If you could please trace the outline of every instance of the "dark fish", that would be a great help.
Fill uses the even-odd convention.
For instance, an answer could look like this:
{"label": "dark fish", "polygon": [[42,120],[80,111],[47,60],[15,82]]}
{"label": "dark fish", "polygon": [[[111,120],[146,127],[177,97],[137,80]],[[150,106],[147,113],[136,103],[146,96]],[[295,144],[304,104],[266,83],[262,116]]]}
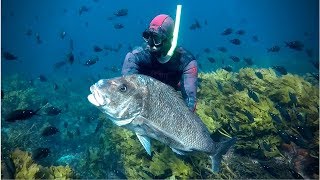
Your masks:
{"label": "dark fish", "polygon": [[234,82],[234,87],[239,91],[243,91],[244,90],[244,86],[238,81]]}
{"label": "dark fish", "polygon": [[209,62],[214,63],[216,62],[214,58],[212,57],[208,57],[207,60],[208,58]]}
{"label": "dark fish", "polygon": [[313,138],[313,134],[310,128],[305,125],[301,125],[303,126],[297,126],[296,128],[301,135],[301,136],[307,140],[311,140]]}
{"label": "dark fish", "polygon": [[289,171],[294,179],[304,179],[299,173],[292,169],[289,169]]}
{"label": "dark fish", "polygon": [[319,73],[311,73],[312,77],[319,81]]}
{"label": "dark fish", "polygon": [[61,31],[59,35],[61,39],[64,39],[65,35],[66,37],[66,32],[65,31]]}
{"label": "dark fish", "polygon": [[38,149],[34,150],[33,155],[33,159],[35,160],[39,160],[48,156],[50,152],[50,149],[48,148],[36,148]]}
{"label": "dark fish", "polygon": [[191,30],[200,29],[201,27],[201,26],[198,20],[194,20],[196,21],[188,28]]}
{"label": "dark fish", "polygon": [[289,42],[285,42],[286,46],[287,47],[294,50],[299,51],[303,50],[304,44],[302,42],[298,41],[293,41]]}
{"label": "dark fish", "polygon": [[73,64],[73,63],[75,59],[74,55],[71,51],[68,55],[67,53],[67,61],[69,64]]}
{"label": "dark fish", "polygon": [[240,60],[240,58],[236,56],[230,56],[230,60],[231,59],[235,62],[239,62]]}
{"label": "dark fish", "polygon": [[308,57],[311,58],[313,57],[313,49],[306,49],[305,51]]}
{"label": "dark fish", "polygon": [[18,57],[11,53],[7,51],[5,51],[2,53],[2,57],[7,60],[12,61],[13,60],[17,60],[18,58]]}
{"label": "dark fish", "polygon": [[232,72],[233,70],[232,66],[228,65],[221,68],[229,72]]}
{"label": "dark fish", "polygon": [[298,102],[297,97],[294,93],[289,92],[289,96],[290,100],[289,104],[291,104],[297,106]]}
{"label": "dark fish", "polygon": [[223,47],[219,47],[217,48],[220,52],[224,52],[223,53],[227,52],[227,48]]}
{"label": "dark fish", "polygon": [[281,120],[279,116],[270,112],[269,114],[272,118],[272,120],[278,124],[281,124]]}
{"label": "dark fish", "polygon": [[36,40],[37,45],[38,44],[42,44],[42,41],[40,36],[39,33],[37,33],[35,34]]}
{"label": "dark fish", "polygon": [[210,53],[212,51],[208,48],[205,48],[204,51],[206,53]]}
{"label": "dark fish", "polygon": [[271,151],[271,145],[267,143],[264,141],[260,144],[264,147],[262,148],[269,152]]}
{"label": "dark fish", "polygon": [[259,103],[259,99],[257,95],[253,90],[249,89],[248,90],[248,96],[257,103]]}
{"label": "dark fish", "polygon": [[252,58],[248,57],[247,58],[243,58],[243,59],[246,63],[249,67],[250,66],[254,64]]}
{"label": "dark fish", "polygon": [[280,113],[283,118],[288,122],[291,122],[291,117],[287,110],[280,105],[278,103],[275,107]]}
{"label": "dark fish", "polygon": [[297,135],[289,135],[291,141],[295,143],[297,145],[304,148],[307,148],[308,144],[306,141],[307,140],[305,140],[301,137]]}
{"label": "dark fish", "polygon": [[285,131],[281,130],[278,130],[277,132],[278,134],[285,143],[289,144],[291,141],[290,135],[288,135]]}
{"label": "dark fish", "polygon": [[94,52],[101,52],[103,49],[96,45],[93,47]]}
{"label": "dark fish", "polygon": [[53,65],[53,66],[55,70],[59,69],[64,66],[66,65],[66,61],[60,61],[56,63]]}
{"label": "dark fish", "polygon": [[239,35],[244,35],[245,33],[245,31],[243,30],[239,30],[235,33]]}
{"label": "dark fish", "polygon": [[228,28],[224,30],[221,34],[222,35],[230,35],[233,31],[233,29],[232,28]]}
{"label": "dark fish", "polygon": [[217,85],[218,88],[220,92],[223,92],[223,87],[220,81],[216,81]]}
{"label": "dark fish", "polygon": [[55,82],[53,85],[53,88],[55,91],[59,89],[59,87]]}
{"label": "dark fish", "polygon": [[42,75],[39,75],[38,79],[42,82],[47,82],[48,81],[47,77],[41,74]]}
{"label": "dark fish", "polygon": [[120,23],[116,23],[118,24],[114,24],[114,28],[116,29],[120,29],[124,28],[124,25]]}
{"label": "dark fish", "polygon": [[96,57],[92,59],[88,59],[85,63],[84,65],[86,66],[90,66],[95,64],[100,60],[98,59],[100,58]]}
{"label": "dark fish", "polygon": [[61,113],[62,110],[58,108],[51,106],[52,107],[47,107],[45,110],[46,115],[53,116],[55,116]]}
{"label": "dark fish", "polygon": [[128,9],[124,9],[126,8],[122,9],[121,9],[115,12],[114,15],[118,17],[125,16],[129,15],[128,14]]}
{"label": "dark fish", "polygon": [[253,35],[255,36],[252,36],[252,41],[255,42],[259,42],[259,39],[257,35]]}
{"label": "dark fish", "polygon": [[263,74],[261,72],[257,71],[256,70],[255,74],[259,79],[263,79]]}
{"label": "dark fish", "polygon": [[280,47],[278,46],[274,46],[270,48],[267,48],[267,52],[279,52],[280,51]]}
{"label": "dark fish", "polygon": [[55,134],[60,131],[55,127],[53,126],[49,126],[47,127],[42,131],[41,135],[44,136],[50,136]]}
{"label": "dark fish", "polygon": [[252,114],[252,113],[247,110],[245,110],[244,113],[248,119],[250,123],[253,123],[254,122],[254,118]]}
{"label": "dark fish", "polygon": [[297,114],[296,112],[296,117],[299,122],[299,124],[305,124],[306,122],[306,115],[304,113],[298,112]]}
{"label": "dark fish", "polygon": [[31,29],[28,29],[25,33],[25,35],[30,36],[32,36],[33,33]]}
{"label": "dark fish", "polygon": [[240,45],[241,43],[242,42],[238,39],[237,38],[230,40],[231,43],[235,45]]}
{"label": "dark fish", "polygon": [[42,108],[40,108],[35,111],[31,110],[25,110],[19,109],[14,111],[10,113],[9,114],[6,119],[7,122],[15,122],[17,120],[25,120],[29,119],[35,115],[39,115],[36,113]]}
{"label": "dark fish", "polygon": [[286,75],[287,73],[287,71],[285,67],[281,66],[273,66],[271,67],[279,73],[283,75]]}
{"label": "dark fish", "polygon": [[79,10],[79,15],[81,15],[85,12],[88,12],[89,10],[89,8],[85,6],[81,6]]}

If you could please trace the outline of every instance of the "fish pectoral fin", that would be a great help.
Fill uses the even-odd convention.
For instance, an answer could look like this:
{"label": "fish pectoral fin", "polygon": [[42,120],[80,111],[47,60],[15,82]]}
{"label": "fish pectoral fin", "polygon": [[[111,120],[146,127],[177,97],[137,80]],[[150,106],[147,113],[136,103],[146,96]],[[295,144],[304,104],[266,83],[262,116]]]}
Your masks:
{"label": "fish pectoral fin", "polygon": [[148,137],[137,134],[136,134],[140,142],[141,143],[148,154],[149,155],[151,156],[151,146],[150,139]]}
{"label": "fish pectoral fin", "polygon": [[177,154],[181,155],[185,155],[185,153],[184,152],[171,147],[172,151],[176,153]]}

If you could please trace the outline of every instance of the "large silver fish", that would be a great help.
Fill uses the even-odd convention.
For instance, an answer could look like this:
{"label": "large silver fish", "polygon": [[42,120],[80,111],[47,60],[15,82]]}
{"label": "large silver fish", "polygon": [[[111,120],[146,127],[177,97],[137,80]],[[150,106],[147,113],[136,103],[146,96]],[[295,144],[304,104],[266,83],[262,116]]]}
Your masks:
{"label": "large silver fish", "polygon": [[149,155],[151,155],[151,151],[150,138],[155,139],[167,145],[176,153],[181,155],[193,151],[205,152],[209,155],[212,161],[212,169],[215,173],[219,171],[222,155],[226,153],[229,148],[236,142],[235,137],[227,141],[217,143],[212,140],[209,132],[199,117],[189,110],[181,96],[171,87],[149,76],[135,74],[109,79],[102,79],[90,87],[91,94],[88,96],[88,100],[97,107],[104,113],[117,125],[126,128],[135,132],[138,138]]}

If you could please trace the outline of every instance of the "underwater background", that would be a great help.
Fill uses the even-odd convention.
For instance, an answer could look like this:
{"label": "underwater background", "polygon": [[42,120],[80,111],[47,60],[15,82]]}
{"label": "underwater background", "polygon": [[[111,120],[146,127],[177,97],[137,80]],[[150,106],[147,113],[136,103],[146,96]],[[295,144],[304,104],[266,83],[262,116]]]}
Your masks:
{"label": "underwater background", "polygon": [[[283,178],[289,179],[308,178],[317,179],[319,172],[319,0],[250,0],[180,1],[128,1],[85,0],[53,1],[33,0],[27,1],[1,0],[1,158],[2,178],[45,178],[114,178],[118,179],[133,178],[223,178],[233,179],[254,178],[260,179]],[[199,70],[198,102],[196,112],[207,126],[215,140],[224,136],[239,137],[236,145],[224,158],[221,172],[217,174],[211,173],[209,160],[203,155],[180,156],[173,153],[171,149],[158,142],[152,144],[153,156],[149,157],[133,133],[115,126],[97,109],[88,102],[89,87],[100,79],[120,76],[123,61],[126,54],[135,47],[143,44],[142,33],[148,26],[149,22],[158,14],[168,14],[175,18],[176,4],[182,4],[182,13],[178,44],[190,51],[197,59]],[[15,110],[29,110],[33,115],[21,121],[9,120]]]}

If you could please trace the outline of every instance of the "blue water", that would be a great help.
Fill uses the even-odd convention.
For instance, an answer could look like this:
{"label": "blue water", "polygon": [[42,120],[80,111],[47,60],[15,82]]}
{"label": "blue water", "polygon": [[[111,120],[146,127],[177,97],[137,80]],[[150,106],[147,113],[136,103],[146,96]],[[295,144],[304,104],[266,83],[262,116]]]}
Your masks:
{"label": "blue water", "polygon": [[[24,72],[31,76],[37,76],[41,74],[53,74],[52,65],[56,62],[64,59],[69,50],[69,38],[74,40],[74,53],[77,61],[83,63],[89,58],[98,54],[102,61],[89,68],[85,67],[77,63],[68,70],[69,76],[82,74],[95,76],[107,66],[115,65],[120,66],[128,50],[128,46],[139,46],[142,42],[141,33],[156,14],[165,13],[174,17],[177,1],[148,2],[144,1],[121,1],[111,2],[100,0],[72,1],[48,1],[34,0],[30,1],[4,0],[2,4],[2,48],[15,54],[22,62],[22,63],[2,61],[2,75],[18,72]],[[264,0],[256,1],[246,0],[242,1],[230,0],[200,1],[195,4],[188,1],[178,1],[183,4],[180,33],[179,44],[191,51],[194,55],[203,53],[204,47],[214,49],[219,46],[226,46],[230,55],[252,57],[257,67],[268,67],[272,65],[284,65],[289,72],[302,73],[316,71],[309,62],[305,52],[298,52],[284,47],[284,41],[298,40],[303,42],[306,48],[313,48],[314,56],[312,60],[317,61],[319,57],[319,40],[318,0],[288,0],[274,1]],[[227,41],[237,36],[220,36],[221,31],[229,27],[235,30],[242,29],[246,30],[246,35],[240,38],[243,42],[241,46],[236,46]],[[95,53],[91,50],[94,44],[102,47],[106,45],[115,47],[119,44],[124,45],[118,53],[111,53],[106,56],[102,53]],[[119,17],[112,21],[107,20],[117,9],[128,8],[130,14],[126,17]],[[31,37],[24,35],[29,28],[33,33],[39,33],[43,43],[38,45],[33,34]],[[283,49],[278,53],[267,53],[266,49],[274,45],[278,45]],[[189,26],[197,19],[203,28],[190,31]],[[123,23],[125,28],[118,30],[113,28],[113,23]],[[79,8],[84,5],[89,8],[89,12],[84,12],[80,17]],[[66,31],[66,36],[63,40],[58,36],[62,31]],[[251,39],[253,35],[257,35],[260,41],[255,43]],[[208,26],[203,24],[206,19]],[[305,32],[311,34],[306,37]]]}

